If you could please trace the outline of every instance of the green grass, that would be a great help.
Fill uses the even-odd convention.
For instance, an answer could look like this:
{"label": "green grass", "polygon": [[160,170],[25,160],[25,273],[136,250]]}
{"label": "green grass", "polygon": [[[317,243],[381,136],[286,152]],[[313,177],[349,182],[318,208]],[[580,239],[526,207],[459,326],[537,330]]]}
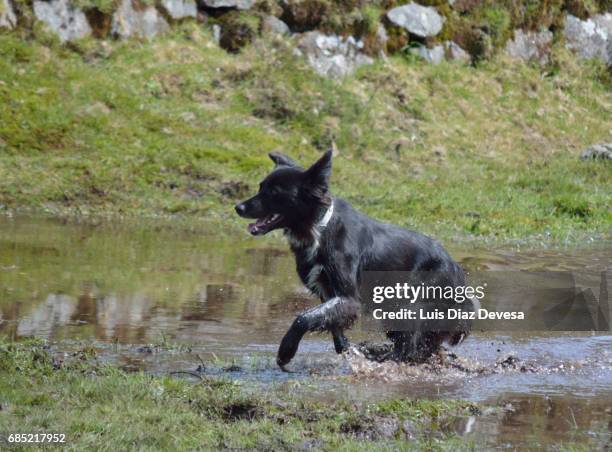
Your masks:
{"label": "green grass", "polygon": [[[50,354],[43,342],[32,341],[27,343],[0,342],[0,445],[5,441],[9,433],[26,432],[66,433],[66,447],[72,451],[92,447],[98,450],[138,450],[233,449],[283,450],[309,446],[321,450],[451,450],[468,450],[474,446],[450,433],[444,433],[446,424],[459,417],[479,413],[478,407],[470,403],[457,401],[395,400],[357,406],[342,402],[317,402],[271,391],[256,390],[227,381],[205,379],[197,383],[167,377],[124,372],[112,366],[97,363],[94,351],[87,349],[67,357]],[[407,421],[412,425],[415,439],[407,442],[401,426]],[[378,425],[395,424],[395,434],[381,434]]]}
{"label": "green grass", "polygon": [[510,62],[500,57],[472,68],[446,63],[434,67],[399,55],[375,64],[340,82],[321,79],[294,55],[286,42],[259,40],[236,55],[229,55],[214,44],[209,34],[195,24],[186,24],[154,42],[105,42],[89,40],[63,47],[46,35],[26,40],[12,34],[0,34],[0,203],[12,210],[25,208],[59,215],[164,216],[221,221],[227,226],[243,224],[232,212],[232,205],[252,192],[272,165],[265,155],[272,150],[283,151],[308,164],[334,141],[340,151],[334,162],[333,191],[375,217],[441,236],[501,241],[574,242],[582,238],[609,233],[611,223],[612,166],[607,162],[582,162],[578,157],[584,146],[612,139],[609,120],[612,110],[611,84],[603,66],[576,61],[560,47],[555,50],[552,67],[545,69]]}

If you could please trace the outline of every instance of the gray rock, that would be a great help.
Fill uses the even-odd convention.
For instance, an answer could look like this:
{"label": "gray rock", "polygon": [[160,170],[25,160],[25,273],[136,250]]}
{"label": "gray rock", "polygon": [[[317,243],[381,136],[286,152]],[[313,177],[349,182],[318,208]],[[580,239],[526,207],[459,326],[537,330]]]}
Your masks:
{"label": "gray rock", "polygon": [[567,15],[565,25],[564,34],[566,41],[566,47],[578,53],[582,58],[591,59],[599,59],[606,63],[608,66],[612,66],[612,13],[607,13],[594,16],[584,21],[572,15]]}
{"label": "gray rock", "polygon": [[418,430],[414,423],[408,420],[407,420],[402,423],[402,430],[404,434],[406,440],[412,440],[416,439],[418,435],[417,434]]}
{"label": "gray rock", "polygon": [[176,20],[190,17],[195,18],[197,14],[197,6],[194,0],[161,0],[161,6],[171,18]]}
{"label": "gray rock", "polygon": [[389,39],[388,33],[384,25],[378,24],[375,37],[376,37],[375,43],[375,47],[378,51],[378,55],[383,61],[388,62],[388,58],[386,52],[387,48],[387,44]]}
{"label": "gray rock", "polygon": [[69,41],[85,37],[91,34],[91,28],[83,12],[69,3],[68,0],[54,0],[50,1],[33,1],[33,7],[34,13],[37,19],[45,23],[51,30],[57,34],[62,42]]}
{"label": "gray rock", "polygon": [[17,19],[13,8],[10,0],[0,0],[0,2],[2,5],[0,8],[0,28],[7,28],[11,29],[15,27],[17,23]]}
{"label": "gray rock", "polygon": [[445,19],[432,7],[426,7],[413,3],[409,4],[394,8],[387,12],[387,16],[390,21],[396,25],[405,28],[408,32],[421,37],[429,37],[437,35],[441,30]]}
{"label": "gray rock", "polygon": [[446,51],[446,59],[453,61],[458,61],[468,63],[472,60],[470,54],[453,41],[447,41],[443,44]]}
{"label": "gray rock", "polygon": [[221,26],[217,24],[214,24],[212,27],[213,41],[218,45],[219,45],[221,38]]}
{"label": "gray rock", "polygon": [[213,40],[218,45],[221,41],[221,25],[215,24],[213,26]]}
{"label": "gray rock", "polygon": [[387,45],[386,44],[389,38],[388,33],[385,27],[381,24],[379,24],[376,33],[376,40],[379,45],[383,47]]}
{"label": "gray rock", "polygon": [[423,45],[410,49],[412,53],[419,56],[428,62],[435,65],[440,64],[444,60],[445,56],[445,51],[443,45],[437,45],[432,48],[428,48]]}
{"label": "gray rock", "polygon": [[278,34],[285,35],[290,34],[290,30],[287,24],[274,16],[269,15],[264,18],[262,24],[264,32],[265,31]]}
{"label": "gray rock", "polygon": [[168,28],[168,24],[155,8],[151,7],[147,7],[142,10],[138,10],[134,9],[131,0],[122,0],[120,5],[113,15],[111,26],[111,33],[121,38],[137,37],[144,38],[151,38],[161,33],[165,32]]}
{"label": "gray rock", "polygon": [[383,438],[385,439],[394,438],[400,429],[399,423],[395,418],[378,417],[375,421],[374,427],[375,437],[378,438]]}
{"label": "gray rock", "polygon": [[255,2],[255,0],[201,0],[201,3],[207,7],[212,8],[235,8],[241,10],[247,10],[251,8]]}
{"label": "gray rock", "polygon": [[514,34],[514,38],[507,42],[505,50],[508,55],[513,58],[519,59],[526,62],[531,61],[537,62],[541,65],[546,65],[549,61],[553,35],[549,30],[538,32],[515,30]]}
{"label": "gray rock", "polygon": [[193,122],[196,120],[196,116],[193,112],[187,111],[188,112],[184,112],[179,115],[182,120],[186,122]]}
{"label": "gray rock", "polygon": [[603,143],[601,144],[597,144],[586,148],[583,152],[580,157],[582,160],[595,159],[612,160],[612,143]]}
{"label": "gray rock", "polygon": [[309,65],[319,74],[331,78],[341,78],[350,74],[360,66],[373,63],[373,59],[362,53],[363,46],[363,42],[355,39],[351,36],[344,38],[334,35],[326,35],[316,31],[304,33],[298,43],[298,47],[299,53],[305,55]]}

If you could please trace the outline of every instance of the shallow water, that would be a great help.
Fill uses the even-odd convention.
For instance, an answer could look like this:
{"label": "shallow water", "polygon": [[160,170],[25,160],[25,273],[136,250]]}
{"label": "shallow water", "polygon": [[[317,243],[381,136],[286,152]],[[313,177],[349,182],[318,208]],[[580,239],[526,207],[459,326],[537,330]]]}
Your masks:
{"label": "shallow water", "polygon": [[[68,353],[93,343],[100,359],[117,362],[125,368],[158,372],[195,371],[241,379],[322,398],[333,397],[364,401],[396,396],[468,399],[502,407],[473,418],[455,420],[448,428],[491,446],[543,446],[560,441],[603,447],[609,443],[612,420],[612,335],[583,333],[477,333],[451,351],[458,356],[441,364],[415,366],[368,362],[355,351],[345,356],[335,356],[329,336],[310,335],[302,344],[289,374],[279,371],[273,361],[278,342],[297,313],[317,302],[305,292],[294,273],[294,263],[283,240],[256,240],[245,235],[233,238],[174,232],[149,224],[143,227],[66,224],[56,220],[20,217],[0,219],[0,333],[16,339],[34,336],[48,339],[57,353]],[[595,287],[600,272],[611,269],[612,247],[608,242],[579,249],[557,249],[523,252],[505,249],[485,250],[450,247],[451,253],[469,270],[571,270]],[[352,342],[384,339],[355,329],[348,334]],[[191,378],[188,373],[175,375]]]}

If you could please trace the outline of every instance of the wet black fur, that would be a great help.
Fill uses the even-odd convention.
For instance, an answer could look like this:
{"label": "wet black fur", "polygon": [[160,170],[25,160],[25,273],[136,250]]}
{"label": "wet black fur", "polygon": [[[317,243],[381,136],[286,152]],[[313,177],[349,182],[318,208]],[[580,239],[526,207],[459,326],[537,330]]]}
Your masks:
{"label": "wet black fur", "polygon": [[[332,153],[328,152],[311,167],[304,170],[288,157],[272,152],[270,156],[277,166],[261,183],[259,192],[255,196],[236,206],[236,211],[245,218],[259,218],[274,214],[282,214],[282,220],[271,229],[283,228],[295,256],[298,274],[305,285],[321,299],[322,304],[307,310],[298,316],[282,340],[278,351],[277,362],[282,369],[295,355],[302,337],[309,331],[328,331],[332,333],[335,349],[339,354],[348,348],[348,341],[343,332],[357,319],[360,305],[358,290],[361,272],[369,270],[378,271],[430,271],[443,272],[450,277],[448,283],[458,285],[465,284],[463,271],[438,242],[422,234],[371,219],[353,208],[348,202],[330,195],[328,185],[331,172]],[[393,357],[399,360],[423,360],[437,352],[444,340],[456,345],[468,334],[467,327],[449,332],[407,332],[389,331],[387,334],[394,344]],[[333,202],[333,215],[325,228],[315,229]],[[321,268],[320,274],[311,271]]]}

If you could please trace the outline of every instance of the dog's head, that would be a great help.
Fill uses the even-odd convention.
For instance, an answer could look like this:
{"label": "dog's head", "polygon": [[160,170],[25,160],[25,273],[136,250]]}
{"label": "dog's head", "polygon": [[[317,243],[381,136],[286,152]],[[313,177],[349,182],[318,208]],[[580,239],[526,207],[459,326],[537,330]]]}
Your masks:
{"label": "dog's head", "polygon": [[294,231],[309,230],[317,219],[320,212],[330,204],[331,200],[328,191],[328,186],[331,169],[332,152],[328,151],[308,169],[303,169],[289,157],[279,153],[270,153],[269,156],[275,164],[275,168],[260,184],[258,193],[247,200],[236,205],[235,210],[243,218],[257,219],[254,223],[248,225],[249,232],[253,235],[262,235],[279,228],[286,228]]}

